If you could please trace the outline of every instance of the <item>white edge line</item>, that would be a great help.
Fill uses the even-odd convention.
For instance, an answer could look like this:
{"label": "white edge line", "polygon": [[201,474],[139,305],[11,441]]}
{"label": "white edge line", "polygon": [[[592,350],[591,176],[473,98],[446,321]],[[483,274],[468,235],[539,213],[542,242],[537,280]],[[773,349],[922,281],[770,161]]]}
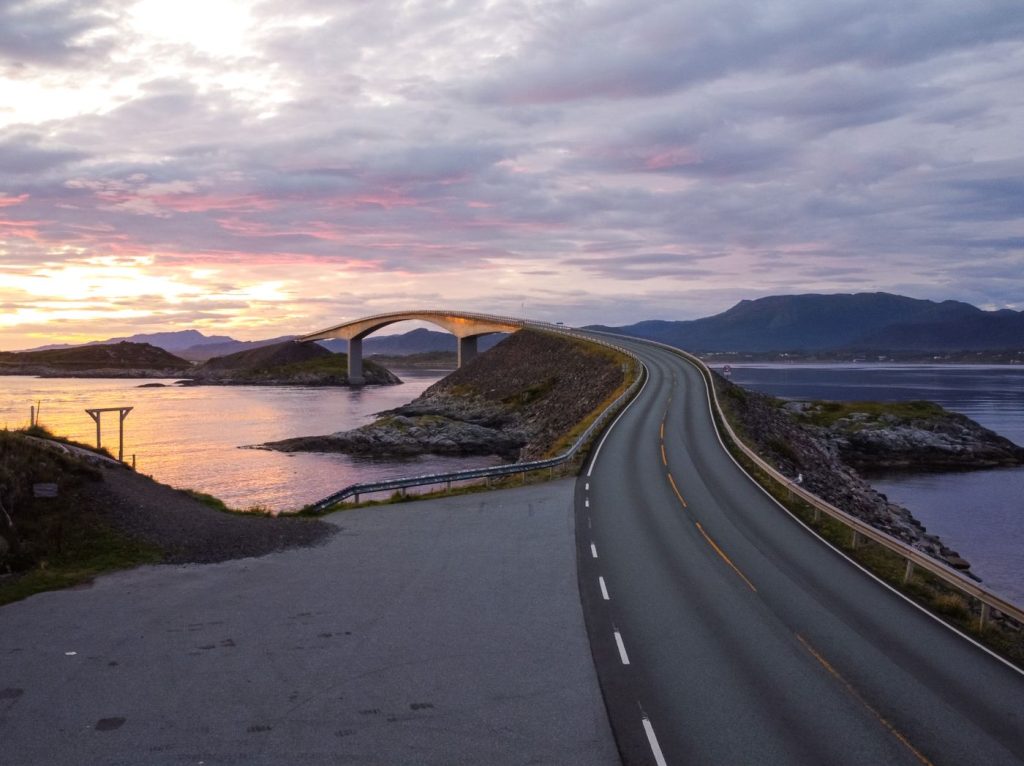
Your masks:
{"label": "white edge line", "polygon": [[598,558],[598,555],[596,547],[594,543],[591,543],[590,547],[591,549],[592,558]]}
{"label": "white edge line", "polygon": [[629,665],[630,663],[623,641],[619,632],[615,629],[614,635],[620,656],[621,661],[623,665]]}
{"label": "white edge line", "polygon": [[781,503],[773,496],[742,467],[725,445],[715,421],[708,381],[694,364],[684,357],[679,357],[683,362],[696,369],[705,385],[706,399],[714,430],[720,444],[725,453],[739,469],[765,496],[820,542],[875,581],[910,605],[942,626],[956,634],[1017,673],[1024,676],[1023,670],[923,607],[867,569],[820,535]]}
{"label": "white edge line", "polygon": [[603,576],[598,576],[599,584],[603,599],[606,600],[611,600]]}
{"label": "white edge line", "polygon": [[645,715],[642,719],[643,726],[657,766],[668,766],[661,749],[654,731],[653,726]]}
{"label": "white edge line", "polygon": [[599,454],[606,440],[620,419],[628,410],[641,396],[651,378],[649,370],[642,360],[639,360],[645,374],[645,380],[640,389],[615,419],[605,432],[593,453],[590,459],[590,464],[586,475],[589,479],[591,475]]}

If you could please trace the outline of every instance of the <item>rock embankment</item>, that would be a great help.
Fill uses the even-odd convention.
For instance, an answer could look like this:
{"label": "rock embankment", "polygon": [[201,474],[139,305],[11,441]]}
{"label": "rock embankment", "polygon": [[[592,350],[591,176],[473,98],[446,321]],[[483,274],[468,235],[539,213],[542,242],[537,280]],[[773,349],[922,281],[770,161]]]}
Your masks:
{"label": "rock embankment", "polygon": [[746,443],[788,477],[802,475],[803,487],[844,511],[958,569],[969,570],[970,564],[928,531],[907,509],[891,502],[869,484],[856,469],[966,469],[1024,463],[1024,450],[967,418],[930,403],[870,403],[788,402],[744,389],[716,376],[716,384],[721,404]]}
{"label": "rock embankment", "polygon": [[426,390],[422,395],[409,404],[384,414],[372,424],[345,432],[273,442],[260,446],[283,451],[337,451],[358,454],[389,455],[441,454],[448,455],[497,455],[509,459],[533,459],[560,447],[559,442],[592,412],[604,404],[624,384],[624,356],[585,342],[550,333],[521,330]]}

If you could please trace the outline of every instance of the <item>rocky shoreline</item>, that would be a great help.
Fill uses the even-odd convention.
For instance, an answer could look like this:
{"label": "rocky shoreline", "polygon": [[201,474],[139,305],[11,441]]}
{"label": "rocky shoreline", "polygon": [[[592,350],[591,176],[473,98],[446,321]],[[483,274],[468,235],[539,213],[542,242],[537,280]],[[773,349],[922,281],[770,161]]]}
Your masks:
{"label": "rocky shoreline", "polygon": [[884,494],[874,490],[861,472],[899,469],[909,471],[940,470],[967,470],[1024,464],[1024,449],[967,418],[928,402],[892,403],[789,402],[741,388],[716,375],[715,385],[720,401],[734,427],[749,446],[789,478],[801,477],[804,488],[848,513],[942,561],[969,574],[970,563],[925,528],[907,509],[889,501]]}
{"label": "rocky shoreline", "polygon": [[571,430],[612,395],[623,384],[623,357],[593,344],[543,332],[522,330],[434,385],[411,403],[382,414],[375,422],[359,428],[332,434],[293,438],[257,446],[286,452],[310,451],[399,456],[426,454],[453,455],[496,455],[508,460],[537,458],[549,452]]}

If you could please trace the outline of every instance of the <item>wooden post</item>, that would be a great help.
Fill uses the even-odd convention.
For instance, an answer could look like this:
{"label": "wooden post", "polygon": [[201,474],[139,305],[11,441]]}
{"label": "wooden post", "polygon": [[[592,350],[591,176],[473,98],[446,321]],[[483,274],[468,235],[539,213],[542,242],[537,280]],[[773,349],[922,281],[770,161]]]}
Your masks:
{"label": "wooden post", "polygon": [[852,529],[851,544],[851,548],[854,549],[858,548],[862,540],[860,533],[856,529]]}
{"label": "wooden post", "polygon": [[986,602],[981,602],[981,606],[979,622],[979,630],[984,631],[991,616],[991,607]]}
{"label": "wooden post", "polygon": [[36,424],[36,413],[35,406],[31,404],[30,409],[30,427],[34,427]]}
{"label": "wooden post", "polygon": [[909,558],[906,563],[905,573],[903,579],[903,584],[907,584],[910,580],[913,574],[914,570],[914,563]]}
{"label": "wooden post", "polygon": [[118,460],[123,463],[123,447],[124,421],[127,416],[134,408],[129,406],[127,407],[87,408],[86,411],[96,423],[97,443],[97,449],[102,448],[101,439],[101,430],[100,417],[103,412],[117,411],[120,417],[119,426],[119,443]]}
{"label": "wooden post", "polygon": [[119,447],[118,458],[119,462],[123,462],[123,447],[124,425],[124,421],[127,416],[128,412],[121,410],[119,413],[120,416],[119,421]]}

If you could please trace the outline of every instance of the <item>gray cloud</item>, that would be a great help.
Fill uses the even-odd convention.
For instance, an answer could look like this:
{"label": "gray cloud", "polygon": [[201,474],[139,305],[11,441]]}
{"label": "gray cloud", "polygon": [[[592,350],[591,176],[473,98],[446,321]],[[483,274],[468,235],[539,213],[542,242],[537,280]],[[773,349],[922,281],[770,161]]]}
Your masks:
{"label": "gray cloud", "polygon": [[[104,9],[106,3],[95,0],[54,0],[45,3],[28,0],[13,0],[0,5],[0,60],[16,65],[36,64],[65,66],[85,60],[89,56],[101,55],[112,45],[109,35],[100,34],[109,27],[110,20]],[[86,39],[91,32],[91,39]]]}

